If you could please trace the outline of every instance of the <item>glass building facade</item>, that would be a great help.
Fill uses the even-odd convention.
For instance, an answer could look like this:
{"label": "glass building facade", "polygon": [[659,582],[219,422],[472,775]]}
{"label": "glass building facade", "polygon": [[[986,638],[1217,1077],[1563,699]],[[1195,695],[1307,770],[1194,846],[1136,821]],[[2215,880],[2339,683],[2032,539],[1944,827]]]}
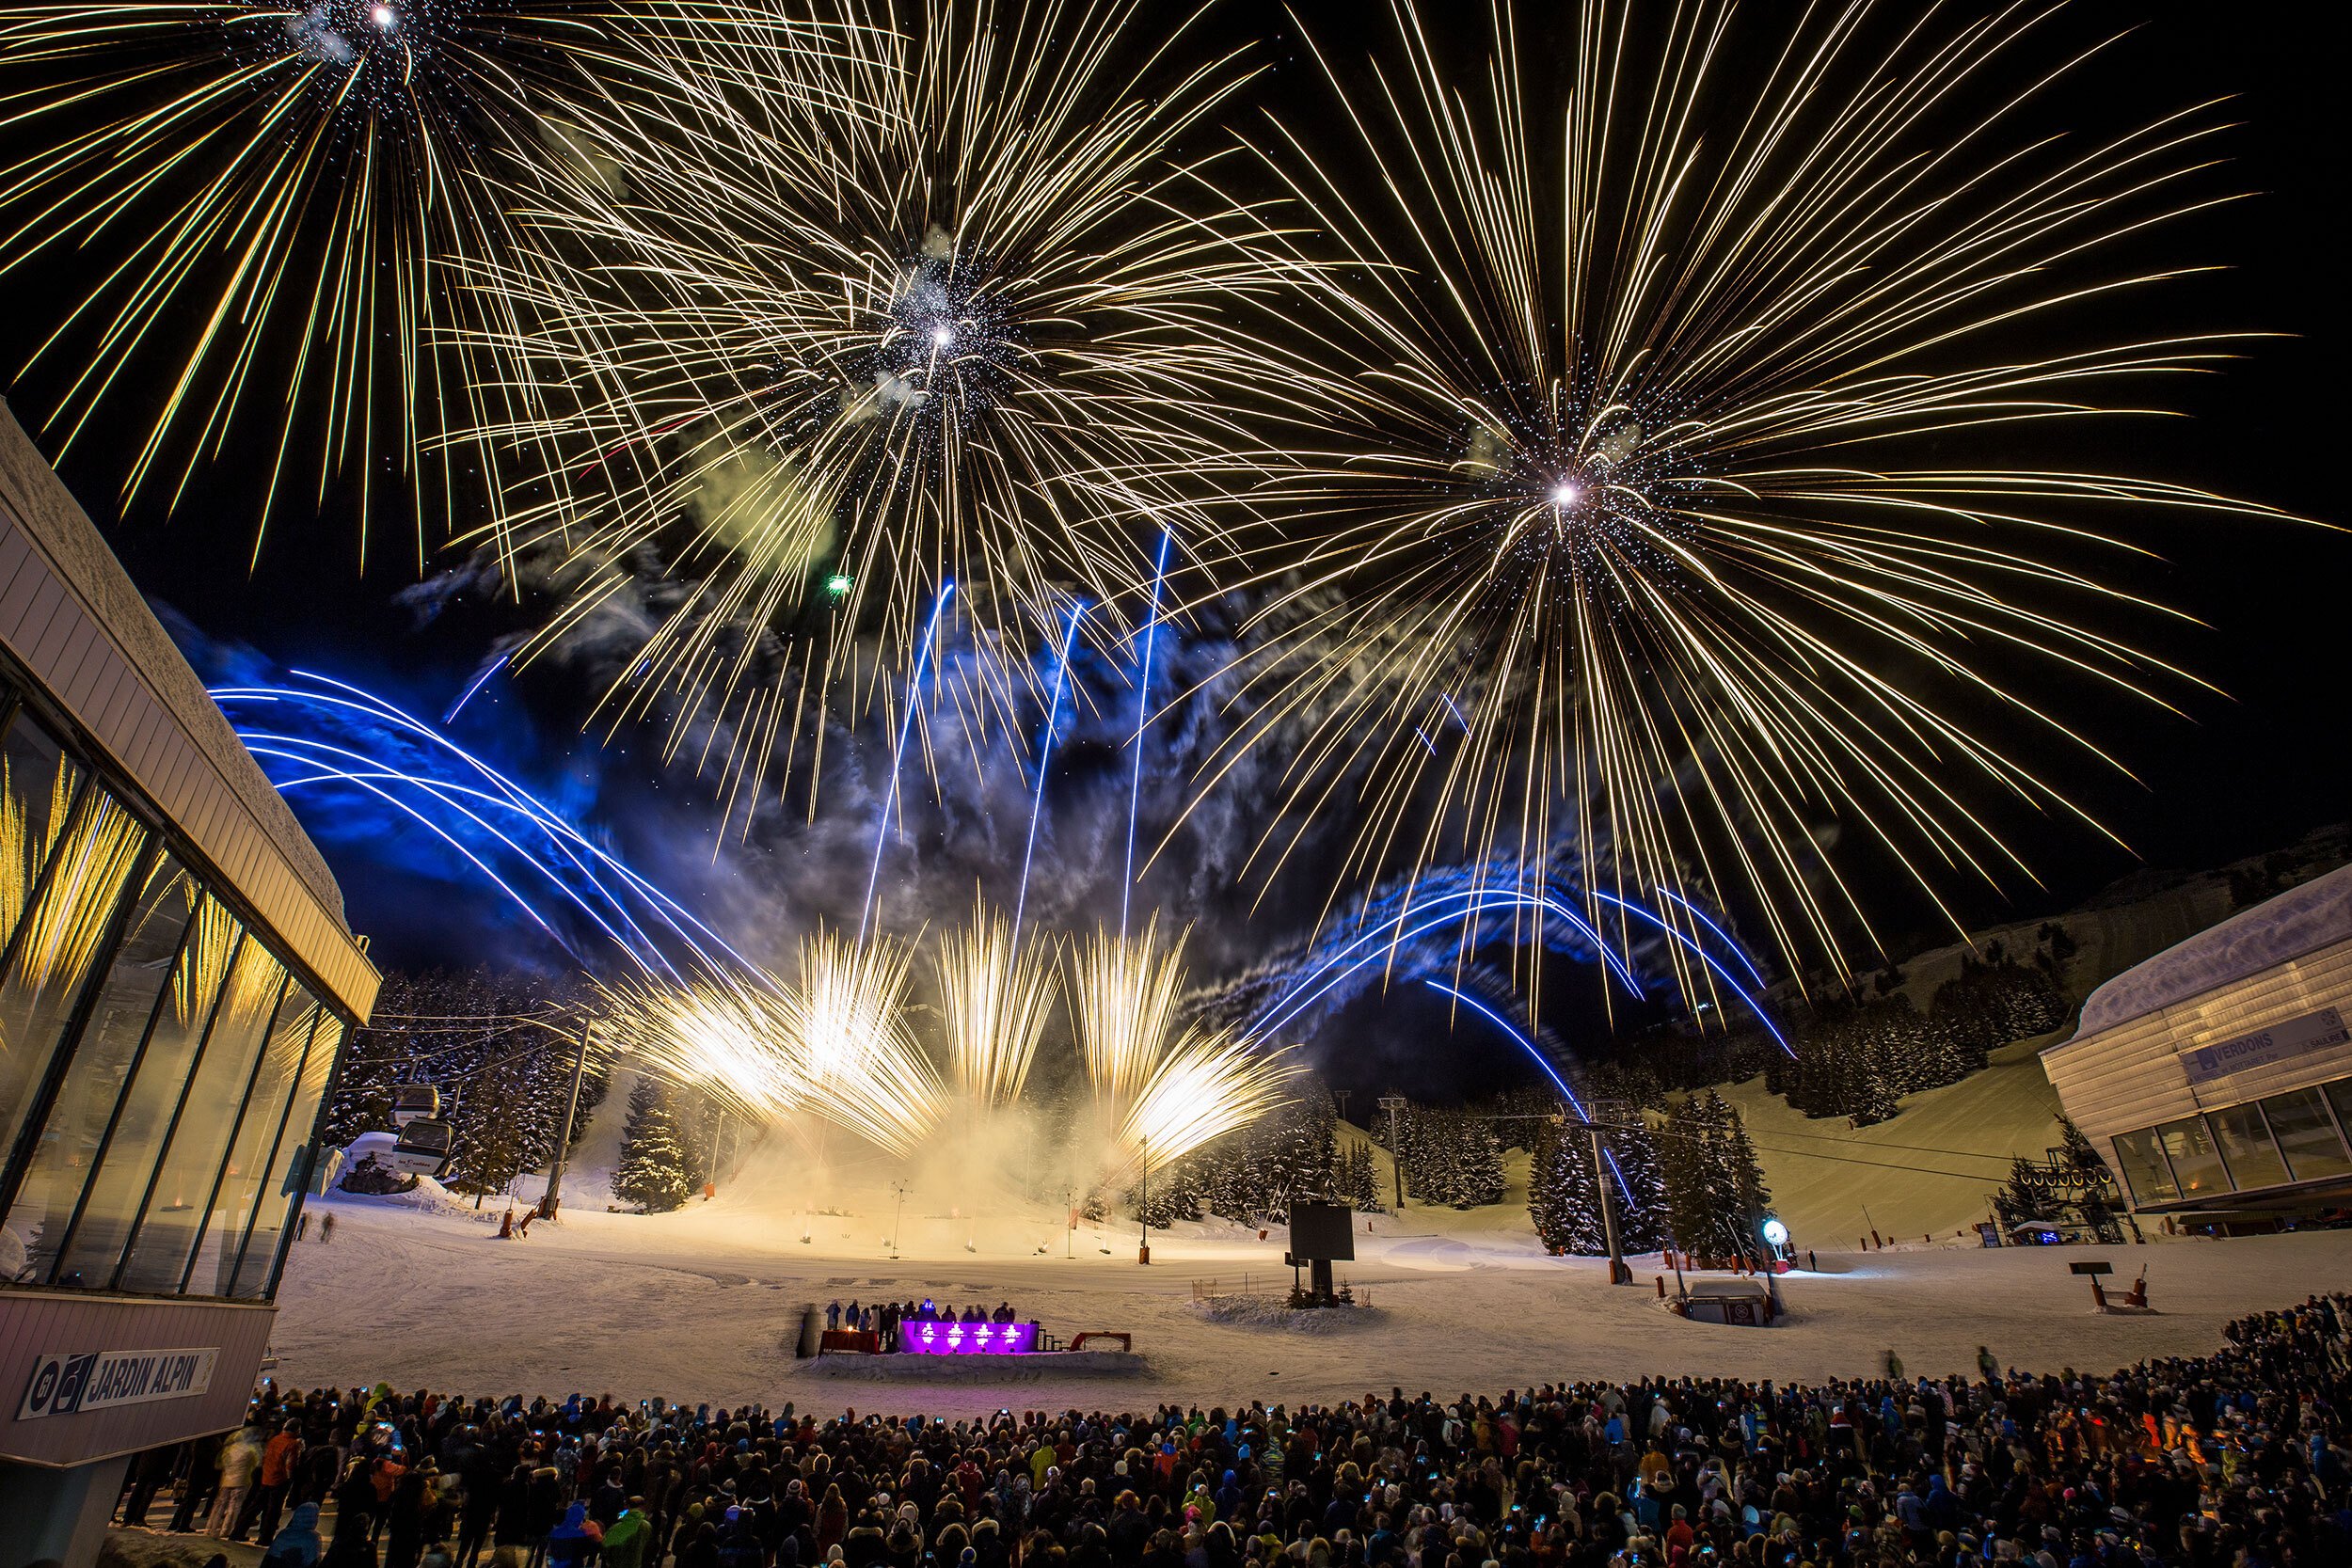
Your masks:
{"label": "glass building facade", "polygon": [[291,1224],[308,1177],[312,1132],[349,1024],[262,931],[192,865],[187,845],[64,739],[30,694],[0,682],[0,1283],[140,1295],[261,1301],[273,1293]]}
{"label": "glass building facade", "polygon": [[2345,1132],[2352,1124],[2352,1077],[2295,1088],[2261,1100],[2205,1111],[2153,1127],[2117,1134],[2113,1140],[2119,1168],[2137,1206],[2191,1205],[2225,1195],[2254,1194],[2298,1184],[2337,1180],[2352,1175],[2352,1144]]}

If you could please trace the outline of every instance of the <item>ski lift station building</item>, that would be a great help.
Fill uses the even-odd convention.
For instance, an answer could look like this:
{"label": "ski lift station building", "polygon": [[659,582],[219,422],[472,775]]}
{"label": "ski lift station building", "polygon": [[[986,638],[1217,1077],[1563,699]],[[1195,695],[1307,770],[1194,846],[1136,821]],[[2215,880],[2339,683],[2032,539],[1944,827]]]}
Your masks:
{"label": "ski lift station building", "polygon": [[266,1350],[279,1273],[317,1148],[317,1120],[349,1031],[366,1021],[379,979],[345,922],[340,893],[326,864],[88,520],[0,403],[0,1568],[54,1559],[70,1568],[91,1564],[132,1455],[240,1425]]}
{"label": "ski lift station building", "polygon": [[2041,1060],[2067,1112],[2126,1185],[2134,1210],[2143,1214],[2194,1216],[2200,1224],[2289,1219],[2352,1205],[2352,867],[2347,865],[2240,912],[2105,982],[2087,1000],[2073,1037],[2043,1051]]}

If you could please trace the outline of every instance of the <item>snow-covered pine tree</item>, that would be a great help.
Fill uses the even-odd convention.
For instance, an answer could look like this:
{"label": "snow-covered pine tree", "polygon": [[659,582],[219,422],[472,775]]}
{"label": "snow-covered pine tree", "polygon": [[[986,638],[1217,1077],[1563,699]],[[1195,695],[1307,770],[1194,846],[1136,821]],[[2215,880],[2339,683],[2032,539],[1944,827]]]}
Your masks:
{"label": "snow-covered pine tree", "polygon": [[1770,1206],[1760,1164],[1738,1111],[1712,1089],[1687,1098],[1668,1115],[1662,1169],[1671,1233],[1681,1249],[1709,1257],[1753,1256],[1761,1249],[1760,1228]]}
{"label": "snow-covered pine tree", "polygon": [[1147,1183],[1140,1173],[1124,1195],[1122,1206],[1128,1220],[1143,1222],[1152,1229],[1168,1228],[1175,1220],[1199,1220],[1202,1214],[1200,1199],[1201,1180],[1198,1167],[1180,1161],[1164,1169],[1156,1167],[1148,1173],[1148,1197],[1145,1189]]}
{"label": "snow-covered pine tree", "polygon": [[1961,974],[1936,989],[1931,1012],[1947,1019],[1972,1071],[1983,1066],[1986,1053],[2018,1039],[2047,1032],[2064,1021],[2067,1004],[2045,972],[2019,964],[1996,943],[1988,946],[1985,962],[1963,957]]}
{"label": "snow-covered pine tree", "polygon": [[1378,1168],[1368,1147],[1352,1143],[1337,1155],[1333,1178],[1333,1195],[1359,1212],[1386,1212],[1387,1195],[1382,1188]]}
{"label": "snow-covered pine tree", "polygon": [[641,1075],[632,1088],[627,1109],[618,1163],[612,1185],[615,1196],[650,1212],[673,1212],[683,1205],[692,1190],[688,1180],[686,1149],[673,1107],[671,1090],[649,1075]]}
{"label": "snow-covered pine tree", "polygon": [[1661,1251],[1667,1242],[1665,1193],[1661,1169],[1661,1148],[1645,1119],[1637,1117],[1635,1125],[1611,1130],[1606,1135],[1606,1148],[1613,1163],[1611,1173],[1614,1196],[1618,1205],[1621,1251],[1629,1255]]}
{"label": "snow-covered pine tree", "polygon": [[[1531,1168],[1530,1212],[1540,1239],[1553,1250],[1580,1256],[1606,1256],[1608,1240],[1592,1161],[1590,1133],[1579,1123],[1539,1122]],[[1664,1191],[1660,1172],[1660,1151],[1645,1127],[1613,1128],[1606,1135],[1604,1168],[1610,1182],[1609,1198],[1616,1211],[1620,1250],[1629,1255],[1659,1250],[1664,1243]]]}
{"label": "snow-covered pine tree", "polygon": [[1500,1202],[1504,1192],[1501,1149],[1488,1117],[1469,1110],[1416,1105],[1409,1108],[1405,1118],[1406,1194],[1428,1203],[1465,1209]]}
{"label": "snow-covered pine tree", "polygon": [[1455,1191],[1451,1200],[1457,1210],[1500,1203],[1505,1194],[1501,1145],[1490,1121],[1474,1114],[1463,1114],[1457,1120],[1459,1152]]}
{"label": "snow-covered pine tree", "polygon": [[1548,1121],[1538,1123],[1530,1169],[1530,1216],[1539,1239],[1551,1252],[1597,1257],[1606,1251],[1605,1227],[1597,1208],[1588,1135],[1581,1127]]}
{"label": "snow-covered pine tree", "polygon": [[1750,1255],[1758,1255],[1763,1245],[1761,1226],[1771,1213],[1772,1201],[1759,1157],[1739,1110],[1709,1091],[1721,1108],[1725,1134],[1722,1156],[1727,1171],[1743,1250]]}

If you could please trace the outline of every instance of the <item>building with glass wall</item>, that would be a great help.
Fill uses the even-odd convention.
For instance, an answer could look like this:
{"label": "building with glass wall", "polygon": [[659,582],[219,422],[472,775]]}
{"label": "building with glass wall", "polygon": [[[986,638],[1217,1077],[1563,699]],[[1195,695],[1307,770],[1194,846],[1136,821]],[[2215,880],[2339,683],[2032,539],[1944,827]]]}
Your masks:
{"label": "building with glass wall", "polygon": [[238,1425],[266,1348],[274,1293],[315,1155],[315,1127],[348,1031],[366,1019],[378,984],[324,863],[91,526],[0,404],[0,1568],[53,1557],[72,1566],[91,1560],[131,1453]]}
{"label": "building with glass wall", "polygon": [[2352,867],[2344,867],[2241,912],[2106,982],[2090,996],[2075,1034],[2041,1058],[2068,1114],[2106,1157],[2140,1213],[2246,1224],[2352,1205]]}

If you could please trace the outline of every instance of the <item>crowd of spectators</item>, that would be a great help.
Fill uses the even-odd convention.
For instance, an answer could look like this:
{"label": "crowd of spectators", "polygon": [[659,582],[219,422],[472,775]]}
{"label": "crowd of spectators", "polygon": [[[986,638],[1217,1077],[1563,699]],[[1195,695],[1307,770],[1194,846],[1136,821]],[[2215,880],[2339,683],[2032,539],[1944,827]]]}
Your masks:
{"label": "crowd of spectators", "polygon": [[1705,1378],[1541,1385],[1490,1398],[1370,1395],[1353,1402],[937,1420],[571,1398],[560,1403],[364,1390],[262,1393],[243,1433],[135,1465],[124,1513],[140,1522],[167,1481],[177,1486],[172,1525],[251,1528],[285,1568],[333,1567],[663,1568],[1581,1568],[2030,1563],[2039,1568],[2301,1568],[2352,1562],[2352,1453],[2345,1449],[2352,1386],[2352,1297],[2335,1295],[2234,1322],[2213,1354],[2147,1361],[2117,1372],[1863,1379],[1805,1386]]}

